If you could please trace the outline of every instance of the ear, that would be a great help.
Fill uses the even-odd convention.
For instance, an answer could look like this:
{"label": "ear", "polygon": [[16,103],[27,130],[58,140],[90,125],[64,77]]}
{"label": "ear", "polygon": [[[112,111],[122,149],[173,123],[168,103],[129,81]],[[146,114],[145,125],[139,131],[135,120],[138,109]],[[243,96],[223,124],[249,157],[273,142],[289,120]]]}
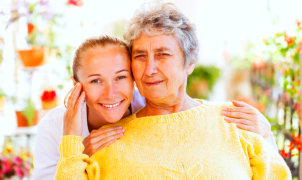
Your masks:
{"label": "ear", "polygon": [[195,67],[195,64],[191,63],[192,64],[187,65],[186,70],[187,75],[190,75],[193,71]]}
{"label": "ear", "polygon": [[73,84],[75,86],[77,82],[72,75],[71,77],[70,75],[71,80],[72,78]]}

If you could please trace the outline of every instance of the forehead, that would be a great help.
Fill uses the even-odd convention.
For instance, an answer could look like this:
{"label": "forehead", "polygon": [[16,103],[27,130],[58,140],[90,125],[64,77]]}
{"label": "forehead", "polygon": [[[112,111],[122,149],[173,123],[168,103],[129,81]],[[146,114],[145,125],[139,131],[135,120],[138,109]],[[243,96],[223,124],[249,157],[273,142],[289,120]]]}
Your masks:
{"label": "forehead", "polygon": [[142,33],[141,33],[139,37],[134,40],[132,44],[132,49],[134,53],[137,50],[146,50],[151,48],[152,50],[157,49],[176,50],[181,50],[181,49],[177,40],[174,35],[166,34],[146,35],[148,34]]}
{"label": "forehead", "polygon": [[86,68],[90,69],[103,68],[115,67],[118,68],[122,66],[128,66],[130,63],[130,58],[128,54],[128,52],[124,47],[118,46],[109,46],[101,47],[101,46],[89,50],[84,53],[82,57],[81,64],[81,69],[86,69]]}

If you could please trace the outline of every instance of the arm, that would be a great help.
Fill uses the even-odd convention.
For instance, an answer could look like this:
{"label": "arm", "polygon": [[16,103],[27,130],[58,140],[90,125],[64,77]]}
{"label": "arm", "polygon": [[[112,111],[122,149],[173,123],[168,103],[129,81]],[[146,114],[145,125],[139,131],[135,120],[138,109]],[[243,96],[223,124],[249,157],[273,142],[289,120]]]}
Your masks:
{"label": "arm", "polygon": [[250,166],[252,170],[253,175],[253,179],[261,180],[262,179],[286,180],[292,179],[290,171],[284,160],[282,158],[277,152],[273,150],[271,146],[259,136],[251,133],[247,131],[240,131],[241,135],[240,137],[242,144],[244,150],[250,161]]}
{"label": "arm", "polygon": [[56,170],[56,166],[59,160],[60,155],[59,152],[59,141],[61,133],[61,125],[57,119],[63,119],[64,108],[57,108],[52,110],[42,118],[38,125],[38,133],[36,138],[34,154],[33,153],[34,160],[33,158],[34,168],[34,180],[44,179],[45,180],[53,180]]}
{"label": "arm", "polygon": [[231,123],[235,123],[238,128],[242,129],[259,134],[260,135],[278,152],[278,148],[277,147],[276,142],[271,131],[271,126],[267,119],[257,109],[250,105],[246,103],[239,101],[233,101],[233,105],[236,107],[223,108],[222,114],[226,117],[224,118],[227,122]]}
{"label": "arm", "polygon": [[[82,142],[82,136],[81,138],[83,127],[82,112],[82,108],[84,101],[85,97],[85,93],[82,91],[82,87],[79,82],[73,89],[69,97],[66,111],[64,115],[63,136],[60,141],[60,160],[57,167],[56,179],[100,179],[100,170],[97,161],[88,157],[93,154],[100,149],[110,145],[123,135],[124,130],[120,127],[116,127],[102,128],[95,130]],[[85,146],[85,152],[84,149],[84,144]]]}
{"label": "arm", "polygon": [[100,169],[98,163],[87,155],[82,153],[84,149],[84,147],[82,143],[82,137],[78,136],[67,135],[69,136],[64,136],[61,138],[60,145],[60,160],[57,167],[57,170],[55,179],[60,180],[84,179],[89,179],[94,180],[100,179]]}

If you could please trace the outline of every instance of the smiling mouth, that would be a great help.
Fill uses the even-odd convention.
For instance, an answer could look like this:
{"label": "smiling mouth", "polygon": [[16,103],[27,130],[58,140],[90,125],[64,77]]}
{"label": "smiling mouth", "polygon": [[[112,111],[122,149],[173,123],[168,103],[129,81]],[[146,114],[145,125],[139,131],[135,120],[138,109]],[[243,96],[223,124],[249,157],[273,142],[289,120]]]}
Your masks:
{"label": "smiling mouth", "polygon": [[144,83],[149,86],[154,86],[159,84],[163,82],[163,80],[159,81],[149,82]]}
{"label": "smiling mouth", "polygon": [[116,103],[112,104],[105,104],[99,103],[99,106],[100,104],[103,108],[111,110],[118,108],[125,100],[125,99],[122,100]]}

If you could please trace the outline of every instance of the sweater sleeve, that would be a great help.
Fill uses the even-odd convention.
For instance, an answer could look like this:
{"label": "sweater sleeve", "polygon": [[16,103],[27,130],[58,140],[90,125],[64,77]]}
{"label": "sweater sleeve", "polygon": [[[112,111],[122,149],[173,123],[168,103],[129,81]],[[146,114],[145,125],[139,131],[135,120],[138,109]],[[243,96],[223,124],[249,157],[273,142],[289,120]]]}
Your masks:
{"label": "sweater sleeve", "polygon": [[288,180],[292,179],[290,171],[287,165],[283,159],[278,153],[277,151],[273,149],[271,145],[266,142],[263,138],[258,135],[244,130],[240,130],[241,134],[240,139],[241,143],[246,155],[249,157],[250,164],[253,174],[253,179],[260,180],[266,180],[270,179],[275,180]]}
{"label": "sweater sleeve", "polygon": [[55,179],[60,180],[71,180],[75,179],[80,180],[80,179],[87,180],[85,179],[94,180],[100,179],[100,169],[98,163],[87,155],[82,153],[84,149],[84,145],[82,143],[82,137],[78,136],[62,136],[60,142],[60,159],[57,168]]}

